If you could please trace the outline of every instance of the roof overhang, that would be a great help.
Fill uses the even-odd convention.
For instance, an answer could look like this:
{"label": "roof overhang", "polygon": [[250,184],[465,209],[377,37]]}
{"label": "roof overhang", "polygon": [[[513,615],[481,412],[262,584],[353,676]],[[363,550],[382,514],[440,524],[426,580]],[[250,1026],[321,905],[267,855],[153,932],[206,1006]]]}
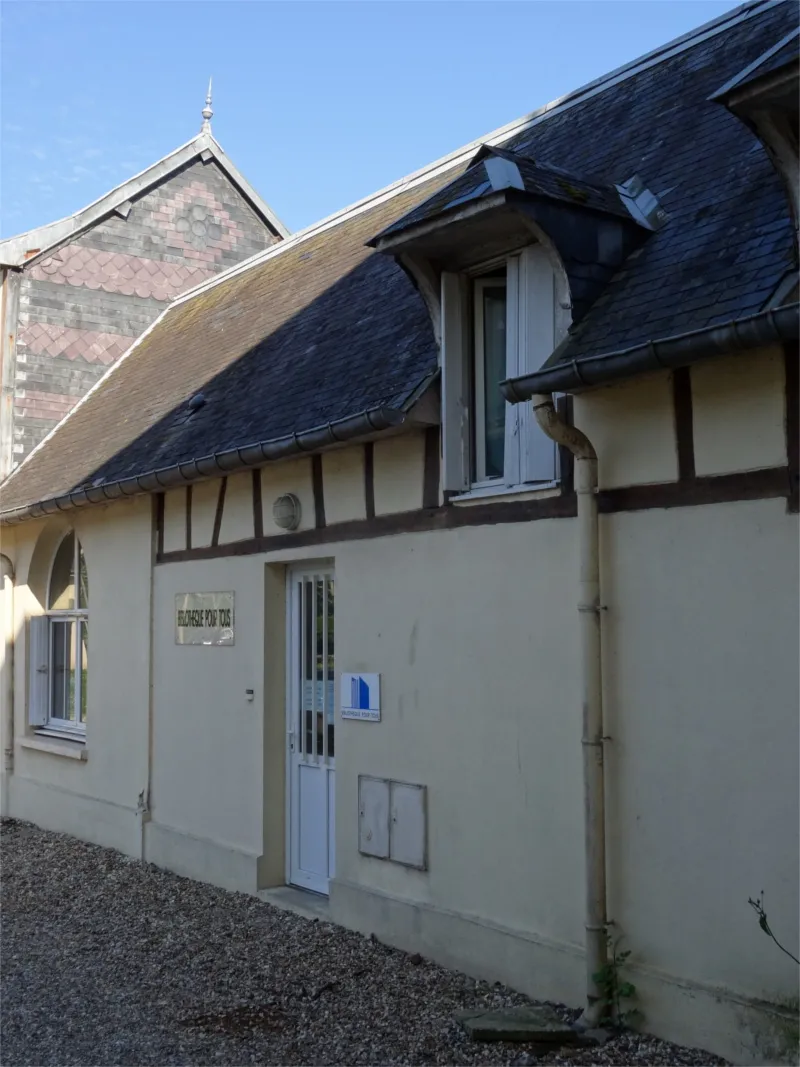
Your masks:
{"label": "roof overhang", "polygon": [[[400,408],[376,407],[342,419],[270,440],[257,442],[108,482],[88,482],[50,498],[0,512],[0,524],[9,525],[28,519],[52,515],[90,505],[106,504],[116,500],[158,492],[203,480],[263,466],[269,463],[325,451],[418,427],[433,425],[438,422],[438,407],[431,403],[431,390],[438,378],[436,371],[421,381]],[[25,477],[24,463],[14,474],[15,478]]]}
{"label": "roof overhang", "polygon": [[672,370],[712,358],[800,339],[800,304],[795,303],[715,326],[650,341],[629,348],[561,363],[557,362],[534,373],[502,382],[501,389],[508,403],[526,402],[535,394],[558,392],[579,393],[591,388],[661,370]]}

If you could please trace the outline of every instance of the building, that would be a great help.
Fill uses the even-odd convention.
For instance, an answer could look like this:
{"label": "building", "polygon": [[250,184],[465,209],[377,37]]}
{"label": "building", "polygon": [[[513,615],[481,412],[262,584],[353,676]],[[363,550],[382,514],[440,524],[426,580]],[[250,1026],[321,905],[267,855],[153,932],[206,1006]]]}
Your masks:
{"label": "building", "polygon": [[2,424],[0,431],[0,480],[31,452],[163,310],[174,296],[288,236],[288,231],[231,162],[211,132],[211,88],[210,84],[199,135],[74,215],[0,242],[0,359],[2,363]]}
{"label": "building", "polygon": [[747,901],[764,889],[771,925],[789,948],[798,942],[798,340],[796,194],[789,171],[797,120],[797,7],[758,0],[441,160],[180,296],[2,488],[5,646],[3,812],[116,848],[185,875],[250,893],[287,883],[329,895],[332,919],[402,947],[545,998],[597,1008],[595,974],[607,931],[624,939],[647,1030],[745,1063],[795,1061],[797,970],[760,930]]}

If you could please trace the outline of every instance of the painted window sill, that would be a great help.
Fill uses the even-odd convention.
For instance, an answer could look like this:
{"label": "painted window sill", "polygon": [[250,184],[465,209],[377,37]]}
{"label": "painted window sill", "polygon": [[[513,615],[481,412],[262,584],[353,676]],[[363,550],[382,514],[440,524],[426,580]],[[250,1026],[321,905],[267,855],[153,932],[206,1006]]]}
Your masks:
{"label": "painted window sill", "polygon": [[60,737],[40,735],[22,737],[19,742],[20,747],[43,752],[62,757],[83,761],[87,761],[88,755],[85,743],[79,740],[71,740]]}
{"label": "painted window sill", "polygon": [[515,500],[525,500],[549,497],[560,493],[560,485],[559,480],[547,483],[540,483],[535,486],[529,485],[507,486],[498,484],[478,486],[466,492],[457,495],[450,498],[450,503],[460,505],[467,505],[479,503],[487,503],[496,500],[510,501]]}

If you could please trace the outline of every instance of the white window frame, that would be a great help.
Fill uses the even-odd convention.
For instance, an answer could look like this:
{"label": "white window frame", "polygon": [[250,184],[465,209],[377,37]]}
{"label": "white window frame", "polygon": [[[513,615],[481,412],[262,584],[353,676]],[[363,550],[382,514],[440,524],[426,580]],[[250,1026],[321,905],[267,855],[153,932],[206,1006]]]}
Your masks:
{"label": "white window frame", "polygon": [[[84,742],[86,733],[86,720],[80,720],[83,697],[83,679],[81,638],[83,627],[88,624],[89,607],[80,608],[80,562],[81,544],[76,532],[70,530],[58,543],[50,565],[46,597],[47,611],[30,619],[29,694],[29,724],[40,733],[65,737]],[[66,622],[72,622],[71,657],[74,665],[69,670],[69,675],[74,675],[73,702],[75,710],[75,720],[61,718],[53,714],[54,696],[55,641],[59,630]],[[50,608],[54,564],[64,541],[70,536],[74,537],[73,570],[75,586],[75,606],[67,609]]]}
{"label": "white window frame", "polygon": [[524,491],[555,486],[559,480],[557,447],[537,425],[530,404],[506,404],[504,475],[487,479],[480,463],[483,427],[477,414],[484,409],[481,353],[482,325],[482,289],[503,284],[501,278],[487,274],[504,263],[507,310],[506,351],[506,376],[511,378],[538,370],[555,347],[557,307],[555,271],[543,247],[535,243],[504,259],[472,270],[469,275],[444,272],[442,279],[443,486],[452,497]]}

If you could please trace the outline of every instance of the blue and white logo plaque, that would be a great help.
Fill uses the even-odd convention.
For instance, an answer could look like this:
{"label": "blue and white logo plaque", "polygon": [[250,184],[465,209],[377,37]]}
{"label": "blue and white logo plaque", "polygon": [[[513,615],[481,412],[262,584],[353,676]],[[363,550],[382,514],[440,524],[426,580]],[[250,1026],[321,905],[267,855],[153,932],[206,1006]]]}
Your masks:
{"label": "blue and white logo plaque", "polygon": [[380,721],[381,716],[380,703],[380,675],[371,673],[342,673],[340,684],[340,705],[342,718],[370,721]]}

